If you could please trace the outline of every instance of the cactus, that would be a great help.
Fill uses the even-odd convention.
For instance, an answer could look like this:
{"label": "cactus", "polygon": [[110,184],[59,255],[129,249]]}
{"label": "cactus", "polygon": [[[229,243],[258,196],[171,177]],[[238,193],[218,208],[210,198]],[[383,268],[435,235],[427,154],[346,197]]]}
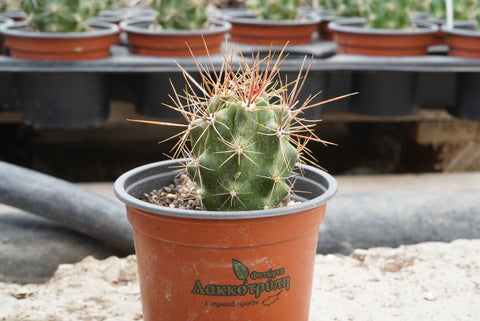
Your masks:
{"label": "cactus", "polygon": [[413,0],[400,0],[396,1],[374,0],[367,0],[364,4],[364,16],[367,20],[366,28],[383,29],[403,29],[408,26],[410,19],[410,11],[413,6]]}
{"label": "cactus", "polygon": [[299,10],[298,9],[300,5],[300,0],[247,0],[247,5],[249,9],[256,13],[260,19],[267,20],[290,20],[297,19]]}
{"label": "cactus", "polygon": [[28,14],[28,24],[33,30],[44,32],[81,32],[87,30],[87,25],[85,21],[88,12],[87,8],[82,0],[22,0],[22,9]]}
{"label": "cactus", "polygon": [[122,7],[122,2],[117,0],[83,0],[84,2],[83,6],[87,17],[95,17],[99,16],[101,11],[104,10],[114,10],[118,9]]}
{"label": "cactus", "polygon": [[[476,17],[479,11],[480,3],[476,0],[454,0],[453,3],[453,18],[456,20],[475,20]],[[446,19],[446,5],[445,0],[429,0],[430,14],[432,19],[441,20]]]}
{"label": "cactus", "polygon": [[429,1],[431,0],[414,0],[412,10],[412,12],[429,12],[430,10],[429,5]]}
{"label": "cactus", "polygon": [[[160,122],[140,121],[155,124],[187,127],[184,131],[176,135],[179,139],[173,157],[185,156],[190,160],[185,166],[192,179],[200,186],[198,198],[205,210],[235,211],[264,209],[277,207],[291,190],[290,177],[296,163],[302,161],[311,154],[305,146],[307,142],[312,140],[325,143],[313,133],[314,123],[304,124],[302,117],[303,111],[327,102],[312,103],[312,96],[303,104],[298,103],[297,98],[309,69],[303,74],[304,64],[298,76],[294,81],[284,85],[277,72],[283,59],[283,51],[274,59],[271,53],[264,61],[256,57],[249,66],[244,57],[239,70],[234,70],[231,62],[226,55],[220,72],[209,72],[205,66],[198,65],[202,81],[198,82],[181,67],[187,81],[187,90],[184,98],[175,91],[174,106],[169,106],[181,112],[188,124],[184,125]],[[264,66],[264,71],[260,71],[260,65]]]}
{"label": "cactus", "polygon": [[174,30],[178,29],[183,30],[189,30],[202,29],[207,27],[209,16],[207,9],[210,5],[210,1],[196,0],[152,0],[152,6],[156,11],[156,21],[161,29],[170,29]]}
{"label": "cactus", "polygon": [[364,0],[319,0],[319,5],[322,10],[327,10],[331,12],[336,16],[341,17],[360,17],[362,8],[363,8]]}

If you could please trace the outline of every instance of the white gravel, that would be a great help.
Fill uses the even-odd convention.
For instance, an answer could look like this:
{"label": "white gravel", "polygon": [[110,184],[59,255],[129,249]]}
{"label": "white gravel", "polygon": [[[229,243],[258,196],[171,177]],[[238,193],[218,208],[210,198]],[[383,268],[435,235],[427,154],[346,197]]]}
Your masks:
{"label": "white gravel", "polygon": [[[335,255],[317,255],[310,321],[331,320],[360,321],[379,320],[421,320],[480,321],[480,240],[457,240],[450,243],[424,243],[396,248],[374,248],[367,250],[356,250],[351,256]],[[112,257],[101,261],[88,257],[76,264],[60,266],[55,274],[47,283],[22,285],[9,283],[0,283],[0,321],[42,321],[87,320],[91,321],[122,320],[141,320],[142,316],[135,255],[122,259]]]}

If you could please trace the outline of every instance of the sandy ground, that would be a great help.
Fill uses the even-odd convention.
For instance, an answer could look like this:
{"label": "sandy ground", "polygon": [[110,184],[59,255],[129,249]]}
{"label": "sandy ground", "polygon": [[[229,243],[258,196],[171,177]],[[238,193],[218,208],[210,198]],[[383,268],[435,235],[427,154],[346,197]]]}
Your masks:
{"label": "sandy ground", "polygon": [[[351,256],[333,255],[317,255],[310,321],[331,320],[461,320],[480,320],[480,240],[457,240],[450,243],[424,243],[396,248],[374,248],[367,250],[356,250]],[[53,277],[46,284],[30,284],[24,285],[0,283],[0,320],[44,321],[71,320],[122,320],[129,321],[142,319],[135,255],[122,259],[113,256],[101,262],[90,257],[75,265],[61,265]]]}

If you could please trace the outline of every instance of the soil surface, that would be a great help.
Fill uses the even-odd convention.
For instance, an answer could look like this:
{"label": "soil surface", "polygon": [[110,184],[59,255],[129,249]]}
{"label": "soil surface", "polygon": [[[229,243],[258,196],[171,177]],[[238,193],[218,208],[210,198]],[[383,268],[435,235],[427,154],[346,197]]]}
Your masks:
{"label": "soil surface", "polygon": [[[374,248],[367,250],[355,250],[351,256],[335,255],[317,255],[316,262],[310,321],[331,320],[463,320],[479,320],[480,312],[480,240],[457,240],[450,243],[424,243],[396,248]],[[101,321],[112,320],[142,320],[142,316],[135,255],[123,259],[112,257],[101,261],[88,257],[76,264],[60,266],[55,274],[47,283],[22,285],[9,283],[0,283],[0,320],[44,321],[83,320]]]}

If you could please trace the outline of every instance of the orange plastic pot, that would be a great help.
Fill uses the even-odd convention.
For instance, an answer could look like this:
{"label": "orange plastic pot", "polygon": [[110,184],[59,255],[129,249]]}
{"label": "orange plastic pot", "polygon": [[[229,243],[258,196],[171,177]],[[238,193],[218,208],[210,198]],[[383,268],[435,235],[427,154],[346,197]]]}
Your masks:
{"label": "orange plastic pot", "polygon": [[320,17],[316,15],[309,15],[305,14],[301,19],[293,20],[260,20],[251,15],[243,13],[244,14],[234,14],[228,15],[225,19],[232,24],[232,28],[230,32],[230,38],[233,42],[256,45],[265,45],[284,46],[287,42],[290,45],[306,44],[311,43],[314,35],[317,31],[320,21]]}
{"label": "orange plastic pot", "polygon": [[[13,24],[14,21],[11,19],[5,16],[1,16],[0,14],[0,29],[5,26]],[[6,54],[5,53],[5,47],[4,38],[1,32],[0,33],[0,55]]]}
{"label": "orange plastic pot", "polygon": [[342,54],[349,54],[379,56],[419,56],[426,55],[429,47],[432,43],[432,37],[438,30],[438,26],[430,22],[420,21],[416,22],[417,29],[367,29],[363,27],[365,23],[365,19],[340,19],[331,22],[328,26],[334,35],[334,39],[337,43],[337,53]]}
{"label": "orange plastic pot", "polygon": [[12,57],[21,59],[42,60],[85,60],[106,58],[110,56],[110,47],[119,31],[118,26],[109,23],[93,21],[88,24],[95,30],[83,32],[60,33],[40,32],[36,32],[29,29],[24,22],[18,22],[4,28],[3,32]]}
{"label": "orange plastic pot", "polygon": [[[220,53],[222,44],[225,42],[226,33],[230,30],[231,26],[228,22],[222,21],[212,21],[213,27],[209,29],[193,30],[150,30],[149,27],[153,22],[153,18],[148,17],[124,20],[120,24],[120,28],[126,32],[131,52],[135,54],[152,56],[167,57],[181,57],[192,56],[188,48],[189,46],[195,56]],[[206,47],[209,50],[207,54]]]}
{"label": "orange plastic pot", "polygon": [[480,59],[480,31],[476,30],[472,30],[460,28],[452,28],[450,29],[443,25],[442,30],[447,36],[447,42],[449,49],[449,55],[459,57],[475,59]]}
{"label": "orange plastic pot", "polygon": [[124,174],[115,183],[114,189],[118,198],[126,204],[128,218],[133,227],[140,283],[144,321],[176,320],[217,321],[233,320],[278,321],[308,321],[313,273],[319,226],[324,219],[326,202],[336,193],[337,185],[333,177],[311,166],[303,166],[304,175],[297,178],[294,189],[309,191],[301,204],[275,209],[239,212],[190,211],[157,206],[140,200],[142,194],[169,184],[176,174],[171,168],[179,165],[174,160],[142,166]]}

